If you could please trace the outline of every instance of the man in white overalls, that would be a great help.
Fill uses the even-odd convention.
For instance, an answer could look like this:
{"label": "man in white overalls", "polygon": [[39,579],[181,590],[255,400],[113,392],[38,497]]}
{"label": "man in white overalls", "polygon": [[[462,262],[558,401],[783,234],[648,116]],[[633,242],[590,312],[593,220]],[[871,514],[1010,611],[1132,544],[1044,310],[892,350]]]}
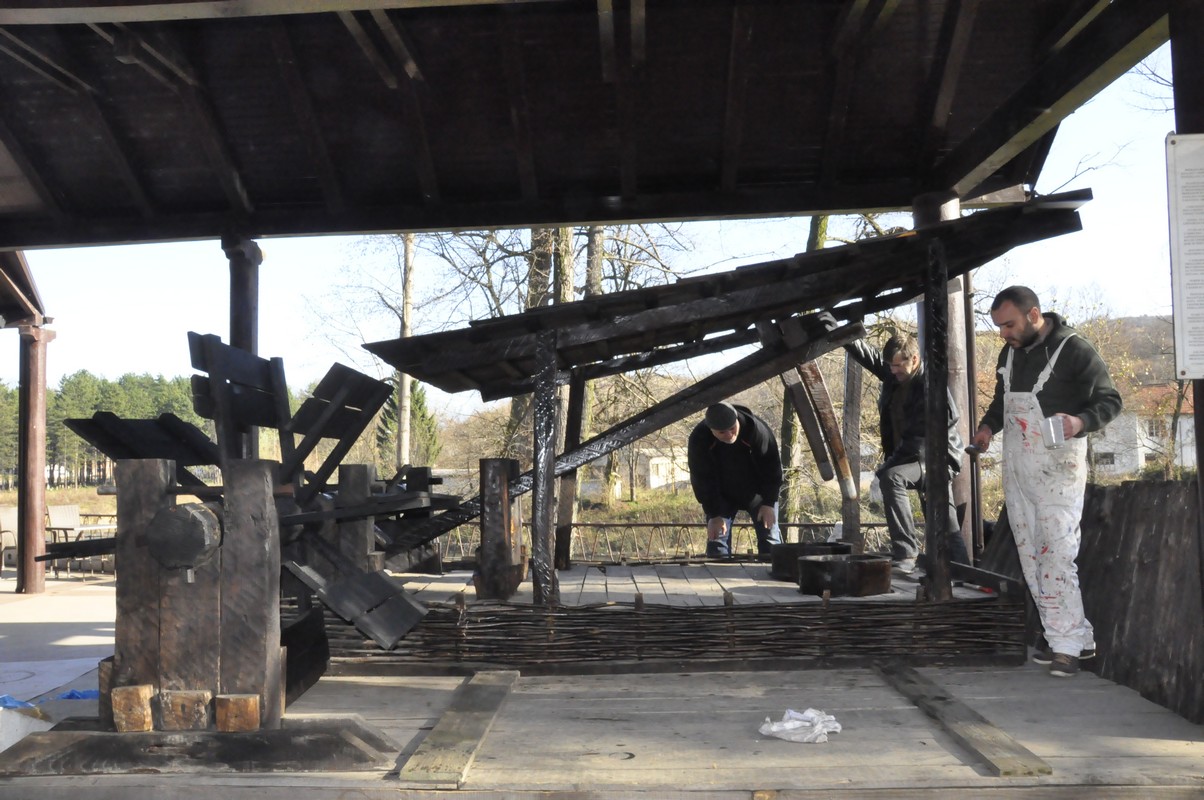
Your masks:
{"label": "man in white overalls", "polygon": [[1071,677],[1079,671],[1079,660],[1095,655],[1094,631],[1084,613],[1075,560],[1080,546],[1080,522],[1087,475],[1086,434],[1100,429],[1118,415],[1123,403],[1097,350],[1054,313],[1042,313],[1035,292],[1024,286],[1012,286],[1000,292],[992,303],[991,316],[1006,344],[999,355],[994,398],[971,442],[985,451],[994,433],[1003,431],[1003,482],[1008,515],[1026,582],[1035,602],[1044,630],[1046,644],[1032,657],[1035,662],[1049,665],[1052,676]]}

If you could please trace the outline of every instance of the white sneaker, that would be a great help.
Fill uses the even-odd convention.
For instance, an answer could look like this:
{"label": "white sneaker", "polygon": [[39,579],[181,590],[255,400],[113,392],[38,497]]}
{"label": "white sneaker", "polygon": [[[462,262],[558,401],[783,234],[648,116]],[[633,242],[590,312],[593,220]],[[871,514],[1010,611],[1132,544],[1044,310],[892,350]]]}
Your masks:
{"label": "white sneaker", "polygon": [[892,568],[904,574],[913,574],[916,570],[916,560],[914,559],[904,559],[892,561]]}

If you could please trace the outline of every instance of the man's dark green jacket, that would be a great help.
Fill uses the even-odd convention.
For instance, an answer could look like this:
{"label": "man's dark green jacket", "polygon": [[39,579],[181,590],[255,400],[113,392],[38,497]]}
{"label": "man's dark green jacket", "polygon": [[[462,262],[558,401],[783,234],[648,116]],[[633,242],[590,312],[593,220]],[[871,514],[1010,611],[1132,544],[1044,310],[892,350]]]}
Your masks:
{"label": "man's dark green jacket", "polygon": [[[1085,426],[1079,436],[1101,429],[1118,416],[1122,408],[1122,400],[1112,381],[1106,365],[1092,344],[1080,335],[1070,337],[1058,358],[1051,375],[1038,396],[1043,416],[1048,417],[1060,413],[1079,417]],[[1014,351],[1010,386],[1013,392],[1029,392],[1061,343],[1075,331],[1056,313],[1045,312],[1045,325],[1053,325],[1044,339],[1029,348]],[[1003,427],[1003,384],[1000,372],[1005,365],[1010,345],[1004,345],[997,362],[996,388],[992,402],[981,420],[996,435]]]}

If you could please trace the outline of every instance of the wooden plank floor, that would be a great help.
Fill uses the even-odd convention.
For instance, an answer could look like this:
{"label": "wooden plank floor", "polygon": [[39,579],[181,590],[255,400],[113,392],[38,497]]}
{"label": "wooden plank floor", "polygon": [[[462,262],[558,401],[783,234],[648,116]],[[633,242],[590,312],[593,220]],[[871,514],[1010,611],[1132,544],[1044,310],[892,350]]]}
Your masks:
{"label": "wooden plank floor", "polygon": [[[724,592],[730,592],[736,605],[779,603],[792,604],[821,602],[821,597],[801,594],[794,584],[771,577],[769,564],[754,562],[712,562],[687,564],[675,563],[633,566],[625,565],[576,565],[573,569],[557,571],[561,605],[573,607],[607,603],[634,604],[637,593],[642,594],[645,604],[683,607],[724,605]],[[449,603],[462,591],[469,602],[475,599],[471,571],[463,570],[436,576],[403,573],[398,575],[406,589],[422,603]],[[896,573],[892,575],[891,593],[860,598],[842,597],[841,602],[889,601],[913,602],[919,585],[917,580]],[[533,602],[532,584],[529,576],[509,602],[521,604]],[[954,595],[961,600],[989,597],[976,587],[954,587]]]}

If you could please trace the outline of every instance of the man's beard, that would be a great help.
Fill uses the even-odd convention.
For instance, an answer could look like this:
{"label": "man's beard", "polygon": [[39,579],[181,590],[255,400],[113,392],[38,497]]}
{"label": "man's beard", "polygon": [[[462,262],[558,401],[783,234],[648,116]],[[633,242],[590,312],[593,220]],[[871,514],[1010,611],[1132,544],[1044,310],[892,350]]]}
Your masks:
{"label": "man's beard", "polygon": [[1025,327],[1018,338],[1020,344],[1018,349],[1025,349],[1036,343],[1039,337],[1039,332],[1031,320],[1025,318]]}

